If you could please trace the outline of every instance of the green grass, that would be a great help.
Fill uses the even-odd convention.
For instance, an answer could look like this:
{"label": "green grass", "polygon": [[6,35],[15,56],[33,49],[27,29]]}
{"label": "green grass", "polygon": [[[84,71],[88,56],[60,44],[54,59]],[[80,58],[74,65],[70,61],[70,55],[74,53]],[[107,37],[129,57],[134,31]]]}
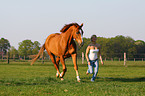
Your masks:
{"label": "green grass", "polygon": [[[91,82],[90,79],[91,81],[92,74],[87,75],[85,74],[87,69],[87,64],[81,64],[78,60],[79,71],[81,82],[77,82],[76,80],[76,76],[75,71],[73,67],[72,61],[66,60],[67,71],[64,77],[64,81],[62,81],[58,78],[55,77],[56,71],[52,63],[48,62],[44,64],[39,64],[42,62],[37,62],[32,66],[30,66],[30,62],[10,62],[10,64],[2,63],[1,61],[0,66],[0,96],[52,96],[63,96],[61,95],[68,96],[144,96],[145,92],[145,62],[139,61],[134,62],[132,61],[128,61],[126,66],[123,65],[123,61],[119,62],[120,61],[106,61],[104,66],[100,65],[99,70],[98,77],[95,82]],[[62,72],[62,68],[60,65],[60,69]]]}

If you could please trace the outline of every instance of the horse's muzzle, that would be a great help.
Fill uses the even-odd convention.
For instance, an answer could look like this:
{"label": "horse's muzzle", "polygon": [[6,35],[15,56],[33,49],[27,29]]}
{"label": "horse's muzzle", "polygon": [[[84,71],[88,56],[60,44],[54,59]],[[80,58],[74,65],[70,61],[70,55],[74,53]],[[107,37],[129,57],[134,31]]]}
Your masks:
{"label": "horse's muzzle", "polygon": [[82,43],[78,45],[81,47],[84,45],[84,42],[83,41]]}

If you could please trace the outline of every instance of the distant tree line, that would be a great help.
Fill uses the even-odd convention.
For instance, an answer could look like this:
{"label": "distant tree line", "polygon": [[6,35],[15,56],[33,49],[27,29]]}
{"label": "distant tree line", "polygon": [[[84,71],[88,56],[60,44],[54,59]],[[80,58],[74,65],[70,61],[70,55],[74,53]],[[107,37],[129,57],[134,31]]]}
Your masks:
{"label": "distant tree line", "polygon": [[[138,40],[136,41],[130,37],[127,36],[127,37],[120,35],[118,35],[118,36],[110,38],[98,37],[97,39],[97,43],[101,45],[101,52],[103,59],[105,58],[109,59],[110,58],[116,59],[121,58],[123,58],[123,53],[126,52],[127,56],[127,58],[145,58],[145,42],[141,40]],[[11,46],[10,45],[9,41],[7,39],[1,38],[0,41],[0,52],[6,54],[7,51],[9,51],[9,54],[10,58],[22,56],[28,57],[30,55],[34,55],[38,54],[39,51],[41,47],[40,45],[42,45],[37,41],[32,42],[31,40],[23,40],[23,41],[19,43],[19,46],[18,51],[15,47]],[[81,57],[82,53],[82,51],[85,55],[85,51],[89,43],[91,43],[90,40],[90,38],[82,38],[84,39],[84,43],[83,47],[79,47],[78,45],[77,49],[78,57]],[[1,54],[0,56],[1,58]]]}
{"label": "distant tree line", "polygon": [[[124,51],[127,55],[127,58],[145,58],[145,42],[141,40],[138,40],[136,41],[130,37],[127,36],[127,37],[120,35],[118,35],[118,36],[110,38],[98,37],[97,39],[97,43],[101,45],[101,54],[104,60],[105,58],[109,59],[111,58],[115,59],[122,58],[124,57]],[[89,43],[91,43],[90,40],[90,38],[84,38],[84,46],[82,48],[78,48],[78,55],[81,55],[81,52],[84,52],[85,55],[85,51]]]}

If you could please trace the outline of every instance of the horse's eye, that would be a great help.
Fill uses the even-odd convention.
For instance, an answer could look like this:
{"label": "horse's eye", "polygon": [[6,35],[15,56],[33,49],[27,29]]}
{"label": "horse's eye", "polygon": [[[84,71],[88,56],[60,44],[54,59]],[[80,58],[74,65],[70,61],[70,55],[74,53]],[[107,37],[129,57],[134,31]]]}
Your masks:
{"label": "horse's eye", "polygon": [[79,30],[78,32],[75,33],[78,34],[79,34]]}

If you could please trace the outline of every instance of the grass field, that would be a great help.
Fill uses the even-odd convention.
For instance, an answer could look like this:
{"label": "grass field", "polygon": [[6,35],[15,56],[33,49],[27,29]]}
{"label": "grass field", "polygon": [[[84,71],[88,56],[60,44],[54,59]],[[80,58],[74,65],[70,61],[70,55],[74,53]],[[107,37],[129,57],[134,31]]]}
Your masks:
{"label": "grass field", "polygon": [[[145,62],[140,61],[132,62],[134,61],[129,61],[128,60],[126,68],[123,64],[123,61],[119,62],[120,61],[106,61],[104,66],[100,65],[99,70],[98,77],[95,82],[91,82],[90,79],[91,81],[92,74],[87,75],[85,74],[87,69],[87,64],[81,64],[78,60],[79,71],[81,82],[77,82],[76,80],[76,76],[75,71],[73,67],[72,61],[67,60],[69,61],[66,61],[67,71],[64,77],[64,81],[62,81],[58,78],[55,77],[56,71],[52,63],[48,62],[44,64],[40,64],[37,62],[32,66],[30,66],[30,62],[12,62],[9,64],[4,63],[0,62],[0,96],[49,96],[53,95],[58,96],[144,96],[145,94]],[[62,70],[61,66],[59,70]]]}

